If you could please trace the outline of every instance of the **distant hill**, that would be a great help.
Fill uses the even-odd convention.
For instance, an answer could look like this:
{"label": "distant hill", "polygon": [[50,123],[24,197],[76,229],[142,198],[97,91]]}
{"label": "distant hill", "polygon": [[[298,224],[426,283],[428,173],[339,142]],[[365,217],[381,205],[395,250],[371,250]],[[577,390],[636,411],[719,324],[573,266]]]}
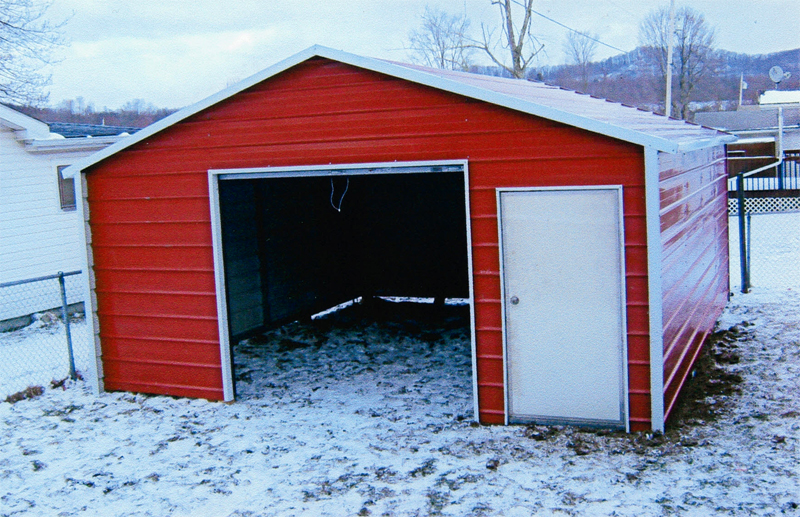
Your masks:
{"label": "distant hill", "polygon": [[[760,93],[775,86],[768,77],[769,68],[776,65],[791,73],[791,77],[780,84],[781,89],[800,89],[800,48],[770,54],[752,55],[736,53],[720,50],[715,52],[713,63],[709,63],[713,70],[698,87],[691,100],[693,111],[701,111],[725,109],[735,109],[738,99],[740,75],[749,86],[743,96],[743,104],[755,104]],[[638,48],[628,53],[618,55],[590,65],[588,83],[585,93],[654,111],[663,111],[663,101],[656,92],[657,70],[653,69],[643,55],[643,49]],[[532,73],[531,78],[578,91],[583,90],[579,67],[574,64],[539,68]]]}
{"label": "distant hill", "polygon": [[[529,78],[652,111],[663,112],[663,100],[658,93],[658,72],[648,62],[641,47],[589,65],[588,84],[583,88],[579,67],[575,65],[548,66],[531,70]],[[774,87],[768,76],[769,69],[776,64],[792,75],[779,86],[783,90],[800,89],[800,48],[775,53],[754,55],[735,53],[722,50],[716,51],[711,66],[713,70],[696,89],[690,104],[693,112],[735,109],[738,102],[740,75],[750,87],[743,94],[743,104],[756,104],[759,94]],[[85,105],[81,97],[74,100],[63,101],[57,108],[41,108],[25,106],[12,107],[45,122],[61,122],[121,126],[144,127],[178,110],[158,108],[139,99],[130,102],[117,110],[95,111],[91,104]],[[507,71],[495,66],[475,66],[469,71],[486,75],[509,77]]]}

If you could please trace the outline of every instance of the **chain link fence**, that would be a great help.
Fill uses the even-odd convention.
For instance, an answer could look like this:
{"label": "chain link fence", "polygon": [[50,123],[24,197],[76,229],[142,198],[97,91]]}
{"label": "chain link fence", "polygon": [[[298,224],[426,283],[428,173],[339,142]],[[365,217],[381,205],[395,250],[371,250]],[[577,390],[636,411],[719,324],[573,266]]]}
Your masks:
{"label": "chain link fence", "polygon": [[0,401],[26,390],[42,386],[56,385],[68,378],[77,378],[91,369],[91,362],[94,357],[94,346],[90,338],[83,301],[83,276],[79,270],[36,278],[0,283]]}
{"label": "chain link fence", "polygon": [[[730,274],[732,291],[748,292],[751,287],[781,288],[800,287],[800,197],[751,197],[754,192],[745,190],[742,199],[733,198],[729,199]],[[742,201],[745,207],[740,216],[739,206]]]}

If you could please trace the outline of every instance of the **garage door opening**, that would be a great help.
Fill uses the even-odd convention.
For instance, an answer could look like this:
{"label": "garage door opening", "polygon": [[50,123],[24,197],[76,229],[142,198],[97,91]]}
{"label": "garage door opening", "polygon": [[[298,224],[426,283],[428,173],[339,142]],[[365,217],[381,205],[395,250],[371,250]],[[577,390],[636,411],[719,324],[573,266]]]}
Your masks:
{"label": "garage door opening", "polygon": [[[223,353],[223,379],[227,399],[234,398],[234,347],[247,338],[250,348],[267,337],[310,322],[313,315],[357,299],[362,318],[371,317],[380,326],[390,320],[374,317],[394,307],[402,312],[408,304],[391,304],[386,299],[425,300],[420,306],[431,317],[441,317],[439,328],[447,328],[449,315],[444,300],[472,300],[471,283],[466,167],[463,162],[428,164],[399,164],[341,167],[210,171],[220,331]],[[290,338],[298,347],[308,343],[302,339]],[[468,338],[471,353],[473,339],[471,331]],[[247,374],[237,370],[237,377]]]}

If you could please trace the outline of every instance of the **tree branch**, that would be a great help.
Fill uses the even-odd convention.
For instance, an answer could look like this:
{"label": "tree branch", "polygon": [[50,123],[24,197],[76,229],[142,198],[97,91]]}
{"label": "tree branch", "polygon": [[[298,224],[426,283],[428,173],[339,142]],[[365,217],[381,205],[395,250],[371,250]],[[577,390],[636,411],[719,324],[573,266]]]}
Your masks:
{"label": "tree branch", "polygon": [[42,102],[47,98],[43,88],[49,83],[50,77],[44,70],[56,61],[52,55],[55,48],[64,44],[63,28],[67,20],[54,24],[44,18],[52,3],[51,1],[29,0],[0,0],[0,78],[0,99],[17,104],[36,104]]}

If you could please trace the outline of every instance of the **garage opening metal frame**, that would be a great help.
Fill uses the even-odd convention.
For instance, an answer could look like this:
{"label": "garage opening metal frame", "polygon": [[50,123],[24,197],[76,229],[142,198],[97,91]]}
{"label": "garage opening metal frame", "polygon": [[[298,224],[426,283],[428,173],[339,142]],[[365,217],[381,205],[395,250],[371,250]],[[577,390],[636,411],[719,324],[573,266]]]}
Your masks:
{"label": "garage opening metal frame", "polygon": [[230,334],[227,305],[226,283],[223,252],[220,198],[220,182],[224,181],[302,177],[339,177],[365,175],[440,173],[463,173],[464,179],[465,226],[466,230],[468,278],[470,313],[470,332],[472,363],[473,404],[475,421],[479,420],[474,293],[471,228],[470,221],[469,179],[468,160],[441,160],[437,161],[387,162],[278,167],[245,168],[233,169],[209,169],[208,174],[215,280],[224,401],[233,401],[235,397]]}

